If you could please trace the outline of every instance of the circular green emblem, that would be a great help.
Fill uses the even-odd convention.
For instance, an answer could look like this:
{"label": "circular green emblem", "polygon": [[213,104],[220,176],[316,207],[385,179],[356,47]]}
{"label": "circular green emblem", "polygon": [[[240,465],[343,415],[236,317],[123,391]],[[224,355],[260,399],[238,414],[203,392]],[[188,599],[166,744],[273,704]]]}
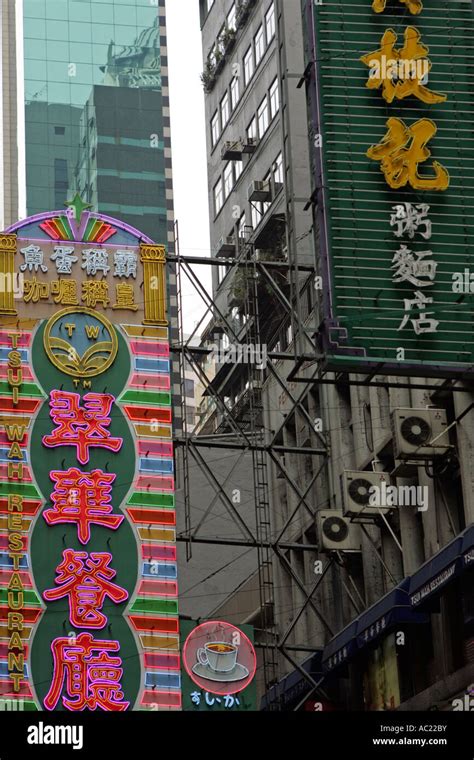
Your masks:
{"label": "circular green emblem", "polygon": [[76,378],[87,378],[96,376],[107,370],[115,360],[118,348],[117,336],[113,326],[106,317],[91,309],[78,307],[71,307],[56,313],[47,323],[43,335],[44,348],[51,363],[62,372]]}

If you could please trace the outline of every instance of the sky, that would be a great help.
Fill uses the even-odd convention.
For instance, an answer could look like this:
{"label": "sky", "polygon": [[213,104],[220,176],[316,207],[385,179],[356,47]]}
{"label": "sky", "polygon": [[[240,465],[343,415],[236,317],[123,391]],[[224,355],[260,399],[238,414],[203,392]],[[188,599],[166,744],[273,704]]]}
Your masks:
{"label": "sky", "polygon": [[[179,228],[180,254],[191,256],[210,256],[208,197],[204,96],[200,78],[202,67],[202,55],[198,0],[166,0],[172,151],[175,215]],[[192,332],[205,309],[203,302],[191,284],[184,277],[183,284],[184,330],[188,333]],[[207,290],[211,291],[211,267],[207,265],[192,267],[197,275],[207,283]]]}

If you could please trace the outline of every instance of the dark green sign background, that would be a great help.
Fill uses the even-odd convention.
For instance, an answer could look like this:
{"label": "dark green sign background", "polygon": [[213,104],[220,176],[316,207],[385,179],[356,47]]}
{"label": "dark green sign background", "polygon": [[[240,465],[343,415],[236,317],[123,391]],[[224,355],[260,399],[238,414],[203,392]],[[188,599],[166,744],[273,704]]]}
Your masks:
{"label": "dark green sign background", "polygon": [[[474,59],[473,54],[474,31],[472,4],[458,0],[424,0],[424,8],[420,15],[411,15],[399,0],[387,0],[386,12],[374,14],[371,0],[328,0],[313,6],[319,77],[329,249],[329,268],[332,310],[326,297],[325,313],[327,337],[334,343],[327,348],[329,366],[357,367],[366,362],[392,362],[408,372],[408,365],[423,365],[424,374],[442,374],[452,366],[471,370],[474,357],[473,315],[474,295],[452,292],[452,275],[469,267],[474,275]],[[360,57],[380,49],[383,32],[392,27],[398,34],[396,49],[403,47],[406,26],[414,26],[422,33],[421,43],[429,47],[432,65],[427,88],[448,95],[447,102],[430,106],[413,97],[386,103],[380,90],[366,89],[370,69],[360,61]],[[434,177],[432,162],[439,161],[450,173],[450,186],[445,192],[419,192],[408,186],[397,190],[389,188],[378,162],[365,157],[368,148],[381,142],[387,132],[386,122],[389,117],[401,118],[408,126],[425,117],[437,124],[438,132],[427,146],[432,156],[418,167],[421,176]],[[410,323],[401,331],[396,331],[405,315],[403,299],[413,299],[417,287],[410,283],[392,283],[392,258],[403,243],[413,252],[431,250],[438,265],[434,286],[420,289],[435,302],[424,309],[440,323],[436,334],[416,335]],[[433,235],[429,241],[416,234],[414,239],[395,237],[390,219],[395,203],[429,204]],[[405,361],[398,361],[397,348],[405,348]],[[347,328],[347,340],[343,339],[338,327]],[[415,319],[422,310],[414,308],[411,315]]]}
{"label": "dark green sign background", "polygon": [[[136,538],[126,518],[116,531],[92,524],[90,541],[85,545],[80,543],[77,534],[77,526],[68,524],[48,525],[41,513],[37,520],[31,540],[31,555],[33,575],[41,596],[46,589],[55,588],[56,567],[61,563],[64,549],[92,552],[110,552],[113,557],[110,567],[117,572],[113,582],[126,589],[131,596],[136,585],[139,559]],[[63,470],[74,467],[87,472],[97,468],[117,475],[112,487],[113,513],[125,514],[119,509],[134,477],[135,455],[133,439],[124,415],[118,406],[112,406],[110,430],[112,436],[123,437],[123,446],[117,454],[102,448],[90,448],[90,461],[83,467],[77,462],[75,446],[46,447],[42,445],[42,438],[56,427],[50,418],[49,397],[39,410],[31,435],[31,462],[35,478],[46,502],[43,511],[51,507],[50,496],[54,487],[49,475],[52,470]],[[49,603],[34,637],[32,648],[32,677],[41,706],[52,682],[52,666],[51,643],[56,637],[66,637],[72,632],[81,633],[70,624],[68,597]],[[124,671],[121,681],[125,699],[129,701],[131,710],[138,693],[140,680],[140,666],[137,647],[129,626],[123,615],[128,602],[116,605],[107,596],[102,611],[108,618],[108,624],[101,630],[89,630],[95,639],[110,639],[120,641],[120,651],[115,653],[122,658]],[[35,372],[45,392],[55,389],[84,394],[89,391],[74,388],[73,379],[58,371],[48,359],[43,348],[44,323],[36,334],[32,351]],[[117,357],[110,369],[92,380],[92,391],[118,396],[126,384],[130,370],[130,355],[124,340],[118,333],[119,347]],[[65,709],[59,700],[56,710]]]}

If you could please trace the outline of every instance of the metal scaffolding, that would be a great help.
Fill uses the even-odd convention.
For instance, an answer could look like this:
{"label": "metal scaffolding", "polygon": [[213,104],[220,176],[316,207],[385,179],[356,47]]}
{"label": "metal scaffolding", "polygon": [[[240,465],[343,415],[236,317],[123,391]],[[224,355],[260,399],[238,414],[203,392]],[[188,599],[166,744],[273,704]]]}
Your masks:
{"label": "metal scaffolding", "polygon": [[[311,610],[327,626],[312,597],[332,563],[327,564],[324,573],[308,593],[303,580],[285,555],[288,550],[316,552],[318,548],[315,544],[287,540],[286,533],[302,510],[314,521],[315,510],[308,496],[315,482],[323,470],[328,453],[325,436],[316,432],[318,445],[300,447],[281,444],[284,429],[293,422],[297,409],[313,430],[314,424],[304,403],[313,386],[312,375],[315,371],[316,347],[310,337],[308,327],[292,304],[313,281],[315,269],[308,265],[299,266],[297,261],[258,261],[251,238],[237,249],[234,257],[223,259],[188,257],[180,254],[178,234],[176,240],[176,255],[168,257],[176,264],[177,281],[179,336],[178,343],[170,348],[179,358],[183,433],[174,443],[182,453],[184,513],[185,529],[177,540],[186,543],[186,559],[191,559],[193,543],[220,544],[256,548],[257,554],[260,606],[260,628],[265,635],[259,645],[262,655],[265,686],[268,691],[279,679],[277,651],[303,673],[311,690],[318,685],[295,661],[293,653],[302,649],[287,642],[306,608]],[[249,363],[240,369],[248,374],[245,398],[231,407],[220,394],[218,384],[203,370],[202,359],[212,351],[204,346],[191,345],[198,333],[209,321],[236,346],[260,345],[262,341],[262,289],[266,290],[265,298],[280,306],[291,318],[296,344],[307,346],[306,362],[314,367],[302,391],[295,393],[289,390],[287,379],[275,366],[274,360],[283,360],[294,369],[301,356],[297,351],[269,351],[266,370]],[[202,454],[202,448],[249,452],[252,458],[255,517],[255,532],[245,521]],[[240,529],[243,538],[227,540],[195,535],[207,516],[201,517],[197,526],[193,528],[189,473],[190,462],[197,464],[216,494]],[[223,262],[231,269],[230,278],[237,272],[243,273],[244,291],[242,298],[246,320],[245,330],[237,331],[233,322],[210,296],[194,269],[197,265],[220,266]],[[192,369],[212,400],[216,414],[220,417],[218,431],[211,435],[199,435],[190,430],[187,422],[184,377],[186,365]],[[278,562],[305,597],[295,618],[279,640],[275,632],[274,605],[274,562]],[[276,536],[273,531],[269,488],[268,465],[272,461],[297,498],[296,506]],[[271,376],[291,400],[291,409],[277,431],[265,431],[262,419],[262,387],[266,376]],[[183,291],[190,283],[205,303],[205,312],[191,335],[185,339],[183,323]],[[282,458],[285,453],[319,459],[308,486],[302,488]],[[289,280],[287,288],[292,294],[290,298],[282,291],[281,272]],[[266,334],[265,339],[270,345],[274,336]],[[308,647],[302,647],[307,652],[315,651]]]}

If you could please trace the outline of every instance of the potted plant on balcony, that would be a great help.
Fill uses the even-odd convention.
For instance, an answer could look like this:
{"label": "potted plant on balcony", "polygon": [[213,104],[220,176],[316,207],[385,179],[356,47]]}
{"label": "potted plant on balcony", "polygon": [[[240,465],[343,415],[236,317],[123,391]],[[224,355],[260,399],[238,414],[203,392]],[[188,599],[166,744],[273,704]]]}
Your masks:
{"label": "potted plant on balcony", "polygon": [[236,36],[236,29],[230,28],[226,25],[222,34],[220,40],[225,51],[225,54],[228,54],[233,48],[235,44]]}
{"label": "potted plant on balcony", "polygon": [[241,306],[245,303],[248,293],[248,287],[247,276],[243,267],[239,267],[233,278],[230,294],[231,296],[230,301],[233,305]]}
{"label": "potted plant on balcony", "polygon": [[203,85],[204,91],[207,93],[211,92],[214,86],[216,78],[216,66],[209,60],[207,60],[205,66],[204,70],[201,75],[201,81]]}
{"label": "potted plant on balcony", "polygon": [[248,4],[247,0],[238,0],[236,10],[236,20],[237,28],[241,27],[245,24],[249,14]]}
{"label": "potted plant on balcony", "polygon": [[223,68],[225,63],[225,55],[221,46],[221,40],[218,40],[216,45],[214,54],[215,62],[215,75],[217,76]]}
{"label": "potted plant on balcony", "polygon": [[255,0],[238,0],[236,11],[236,17],[237,27],[239,28],[243,26],[249,18],[252,8],[255,4]]}

